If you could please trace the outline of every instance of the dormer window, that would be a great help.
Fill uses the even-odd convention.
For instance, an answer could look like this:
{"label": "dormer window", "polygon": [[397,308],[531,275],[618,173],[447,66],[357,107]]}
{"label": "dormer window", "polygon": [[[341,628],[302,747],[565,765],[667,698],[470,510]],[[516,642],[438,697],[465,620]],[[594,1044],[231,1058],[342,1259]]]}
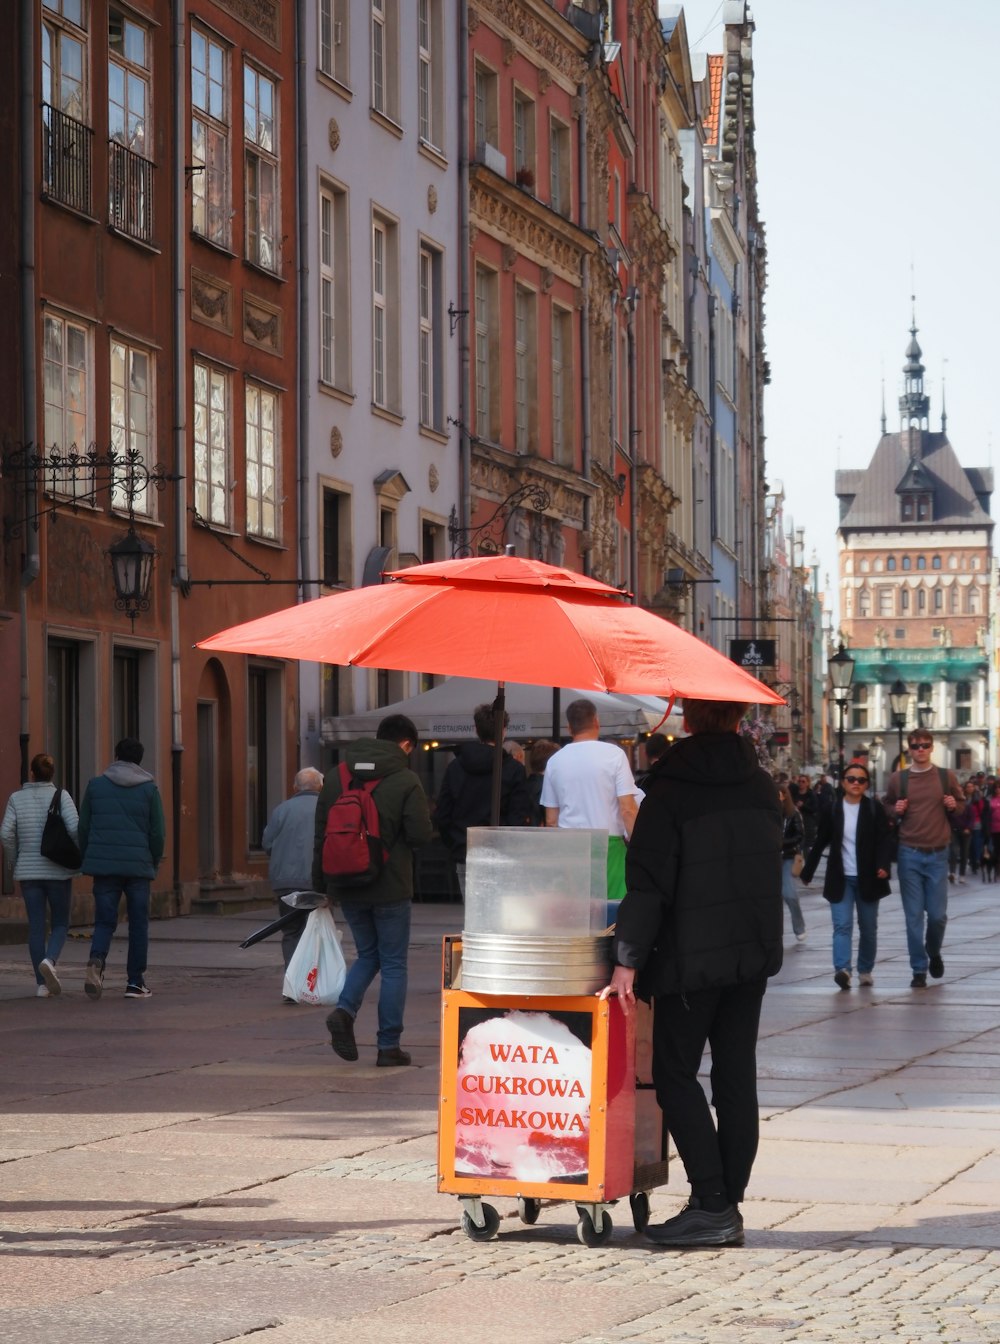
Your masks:
{"label": "dormer window", "polygon": [[932,497],[931,492],[903,494],[900,499],[901,513],[900,518],[903,523],[925,523],[932,521]]}

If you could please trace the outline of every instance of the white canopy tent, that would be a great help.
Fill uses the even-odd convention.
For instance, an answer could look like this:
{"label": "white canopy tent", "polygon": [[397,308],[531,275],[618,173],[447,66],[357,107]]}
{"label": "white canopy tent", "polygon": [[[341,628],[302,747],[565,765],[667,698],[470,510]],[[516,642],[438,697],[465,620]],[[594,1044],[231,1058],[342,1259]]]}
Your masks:
{"label": "white canopy tent", "polygon": [[[379,722],[389,714],[400,713],[412,719],[423,740],[459,741],[476,739],[473,716],[477,704],[493,703],[497,693],[497,682],[452,676],[425,692],[388,706],[356,714],[324,719],[322,723],[322,741],[329,746],[375,735]],[[565,734],[565,708],[575,699],[588,698],[597,706],[602,738],[631,738],[654,730],[666,714],[669,701],[653,696],[614,694],[560,687],[561,732]],[[553,688],[526,684],[505,683],[506,710],[509,716],[508,736],[515,739],[551,737]],[[681,732],[682,712],[676,705],[660,731],[675,733]]]}

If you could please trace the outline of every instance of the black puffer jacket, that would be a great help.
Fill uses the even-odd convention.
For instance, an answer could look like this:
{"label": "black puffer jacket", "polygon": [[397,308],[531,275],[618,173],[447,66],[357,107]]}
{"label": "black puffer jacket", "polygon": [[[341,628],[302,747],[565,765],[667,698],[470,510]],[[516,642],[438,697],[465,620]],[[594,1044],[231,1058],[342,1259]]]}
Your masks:
{"label": "black puffer jacket", "polygon": [[[438,799],[434,819],[443,841],[459,864],[466,861],[467,829],[473,826],[488,826],[490,822],[494,745],[476,741],[461,745],[446,769]],[[504,751],[501,778],[500,824],[506,826],[523,826],[532,824],[532,809],[524,767]]]}
{"label": "black puffer jacket", "polygon": [[775,784],[759,765],[752,744],[734,733],[703,734],[680,740],[672,746],[651,773],[628,848],[626,864],[627,893],[618,913],[613,955],[620,965],[638,968],[637,992],[642,998],[735,985],[775,974],[781,968],[783,908],[781,894],[782,817]]}

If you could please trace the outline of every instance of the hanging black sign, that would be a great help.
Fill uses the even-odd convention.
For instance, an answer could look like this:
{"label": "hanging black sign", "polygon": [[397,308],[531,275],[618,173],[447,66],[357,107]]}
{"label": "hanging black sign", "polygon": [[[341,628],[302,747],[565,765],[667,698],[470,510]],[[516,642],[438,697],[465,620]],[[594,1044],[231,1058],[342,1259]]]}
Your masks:
{"label": "hanging black sign", "polygon": [[749,670],[775,666],[776,658],[776,641],[772,639],[731,639],[729,656],[732,661]]}

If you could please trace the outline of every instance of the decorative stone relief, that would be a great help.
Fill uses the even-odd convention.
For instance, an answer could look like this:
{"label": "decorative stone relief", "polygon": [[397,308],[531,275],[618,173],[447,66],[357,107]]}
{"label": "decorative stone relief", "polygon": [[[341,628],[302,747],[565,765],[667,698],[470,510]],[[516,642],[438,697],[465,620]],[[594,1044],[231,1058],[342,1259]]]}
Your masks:
{"label": "decorative stone relief", "polygon": [[428,482],[429,488],[432,493],[436,492],[440,483],[440,476],[436,465],[432,463],[429,468],[428,473]]}
{"label": "decorative stone relief", "polygon": [[341,429],[336,425],[331,429],[329,438],[331,456],[336,459],[340,456],[343,450],[343,438]]}
{"label": "decorative stone relief", "polygon": [[512,245],[508,244],[502,248],[502,267],[505,272],[509,271],[514,267],[517,257],[517,250]]}
{"label": "decorative stone relief", "polygon": [[231,309],[232,291],[229,285],[208,274],[192,268],[191,275],[191,316],[193,320],[232,335],[232,314]]}
{"label": "decorative stone relief", "polygon": [[262,37],[274,47],[280,48],[281,35],[280,20],[280,5],[278,0],[216,0],[220,7],[231,14]]}
{"label": "decorative stone relief", "polygon": [[552,82],[552,74],[548,69],[543,67],[538,74],[539,89],[542,93],[546,93]]}
{"label": "decorative stone relief", "polygon": [[477,31],[480,24],[480,15],[474,8],[470,8],[468,15],[468,30],[471,35]]}
{"label": "decorative stone relief", "polygon": [[264,300],[245,292],[243,298],[243,338],[245,342],[279,356],[282,352],[282,330],[280,309]]}
{"label": "decorative stone relief", "polygon": [[541,285],[543,292],[547,293],[552,289],[555,279],[555,273],[551,268],[545,267],[542,272]]}
{"label": "decorative stone relief", "polygon": [[341,142],[341,134],[338,122],[334,118],[330,118],[328,126],[328,141],[331,152],[336,152]]}
{"label": "decorative stone relief", "polygon": [[438,192],[433,184],[428,187],[427,196],[427,204],[429,213],[433,214],[436,213],[438,202]]}
{"label": "decorative stone relief", "polygon": [[[494,17],[543,63],[575,84],[583,82],[587,63],[545,25],[527,13],[523,0],[478,0],[478,8]],[[470,6],[469,19],[469,32],[474,32],[473,16],[478,27],[479,17]]]}

